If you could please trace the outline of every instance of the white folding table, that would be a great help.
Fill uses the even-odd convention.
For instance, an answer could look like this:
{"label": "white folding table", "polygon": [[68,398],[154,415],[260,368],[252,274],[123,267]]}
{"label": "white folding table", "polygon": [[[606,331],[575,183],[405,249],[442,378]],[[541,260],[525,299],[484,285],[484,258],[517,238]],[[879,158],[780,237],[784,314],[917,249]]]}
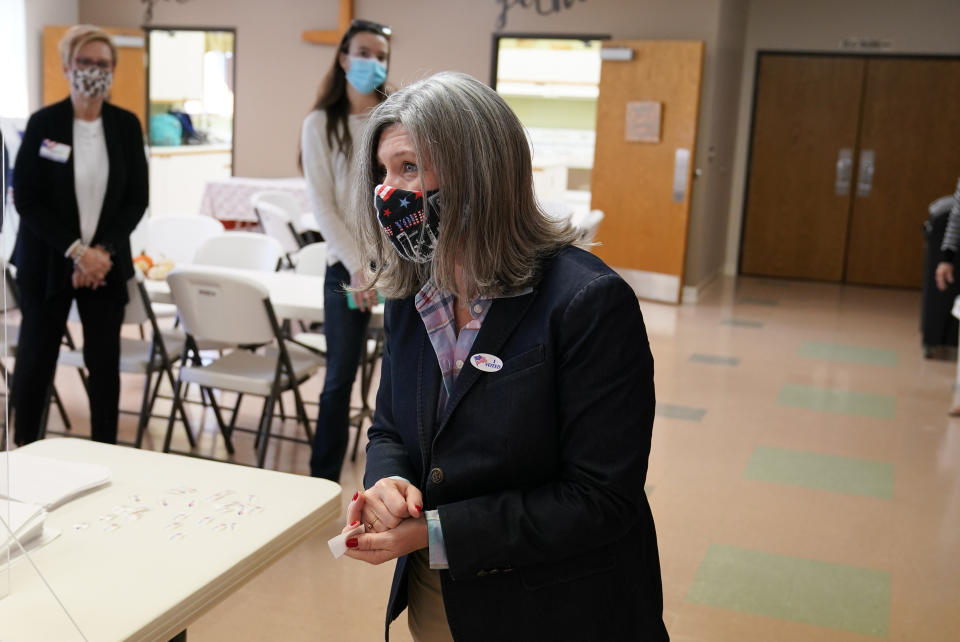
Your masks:
{"label": "white folding table", "polygon": [[[340,510],[340,486],[327,480],[236,465],[72,439],[49,439],[22,448],[31,455],[104,465],[112,469],[111,483],[56,508],[48,516],[46,525],[60,530],[60,536],[32,552],[32,558],[88,640],[102,642],[117,640],[168,640],[279,557],[337,516]],[[0,600],[0,639],[21,642],[82,639],[25,558],[11,564],[12,593]]]}

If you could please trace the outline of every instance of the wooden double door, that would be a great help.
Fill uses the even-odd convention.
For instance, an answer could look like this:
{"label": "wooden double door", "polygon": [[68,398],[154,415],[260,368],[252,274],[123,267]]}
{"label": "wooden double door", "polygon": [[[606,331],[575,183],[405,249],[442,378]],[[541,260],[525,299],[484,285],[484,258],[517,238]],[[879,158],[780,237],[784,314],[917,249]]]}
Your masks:
{"label": "wooden double door", "polygon": [[943,58],[806,55],[763,53],[759,55],[740,265],[742,274],[902,287],[920,287],[922,278],[924,242],[921,230],[930,202],[954,190],[960,169],[960,59]]}

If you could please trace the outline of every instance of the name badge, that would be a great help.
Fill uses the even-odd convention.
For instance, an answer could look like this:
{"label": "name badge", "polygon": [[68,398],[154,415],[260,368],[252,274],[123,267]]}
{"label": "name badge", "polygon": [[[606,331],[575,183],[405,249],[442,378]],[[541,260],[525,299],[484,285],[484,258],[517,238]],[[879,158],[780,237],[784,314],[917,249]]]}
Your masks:
{"label": "name badge", "polygon": [[501,359],[493,355],[482,353],[478,353],[470,356],[470,363],[479,370],[486,372],[497,372],[501,370],[503,366],[503,363]]}
{"label": "name badge", "polygon": [[66,144],[54,141],[50,139],[44,139],[41,144],[39,151],[39,156],[60,163],[66,163],[70,156],[71,150],[71,146]]}

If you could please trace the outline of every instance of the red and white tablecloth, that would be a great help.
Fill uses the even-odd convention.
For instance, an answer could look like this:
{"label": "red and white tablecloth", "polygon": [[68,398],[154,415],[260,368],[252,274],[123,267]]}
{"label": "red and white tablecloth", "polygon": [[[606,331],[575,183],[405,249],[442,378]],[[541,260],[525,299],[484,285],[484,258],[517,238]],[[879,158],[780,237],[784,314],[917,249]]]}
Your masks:
{"label": "red and white tablecloth", "polygon": [[222,220],[257,221],[251,203],[251,197],[259,191],[282,191],[291,193],[297,198],[303,212],[310,210],[305,179],[301,177],[289,178],[265,178],[232,177],[207,181],[202,197],[199,212],[203,215],[209,215]]}

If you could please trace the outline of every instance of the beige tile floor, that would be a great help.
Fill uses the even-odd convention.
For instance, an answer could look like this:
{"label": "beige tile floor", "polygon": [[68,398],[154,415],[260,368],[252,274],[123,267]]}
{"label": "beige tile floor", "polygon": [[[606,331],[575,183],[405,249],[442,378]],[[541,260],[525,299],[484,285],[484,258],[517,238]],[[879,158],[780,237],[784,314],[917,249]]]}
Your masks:
{"label": "beige tile floor", "polygon": [[[745,278],[718,280],[697,305],[669,306],[642,302],[655,359],[658,402],[662,404],[655,424],[647,489],[658,527],[664,583],[665,619],[673,639],[681,641],[954,641],[960,637],[960,420],[946,417],[953,393],[955,364],[922,359],[918,329],[918,292]],[[198,620],[189,630],[189,640],[380,640],[392,565],[371,567],[346,559],[333,561],[324,542],[340,528],[332,523]],[[300,474],[308,472],[308,447],[279,441],[271,449],[268,467]],[[83,435],[86,410],[76,373],[61,369],[56,378],[78,432]],[[341,482],[347,499],[361,485],[363,452],[356,463],[346,462]],[[138,377],[124,377],[123,407],[135,408],[143,385]],[[208,420],[199,450],[220,456],[223,452]],[[249,463],[254,459],[251,439],[239,438],[236,459]],[[166,422],[152,422],[147,447],[159,448]],[[393,640],[410,640],[403,617],[392,628]],[[133,417],[122,417],[121,438],[132,437]],[[305,385],[305,397],[316,400],[320,380]],[[259,406],[251,401],[242,414],[252,424]]]}

